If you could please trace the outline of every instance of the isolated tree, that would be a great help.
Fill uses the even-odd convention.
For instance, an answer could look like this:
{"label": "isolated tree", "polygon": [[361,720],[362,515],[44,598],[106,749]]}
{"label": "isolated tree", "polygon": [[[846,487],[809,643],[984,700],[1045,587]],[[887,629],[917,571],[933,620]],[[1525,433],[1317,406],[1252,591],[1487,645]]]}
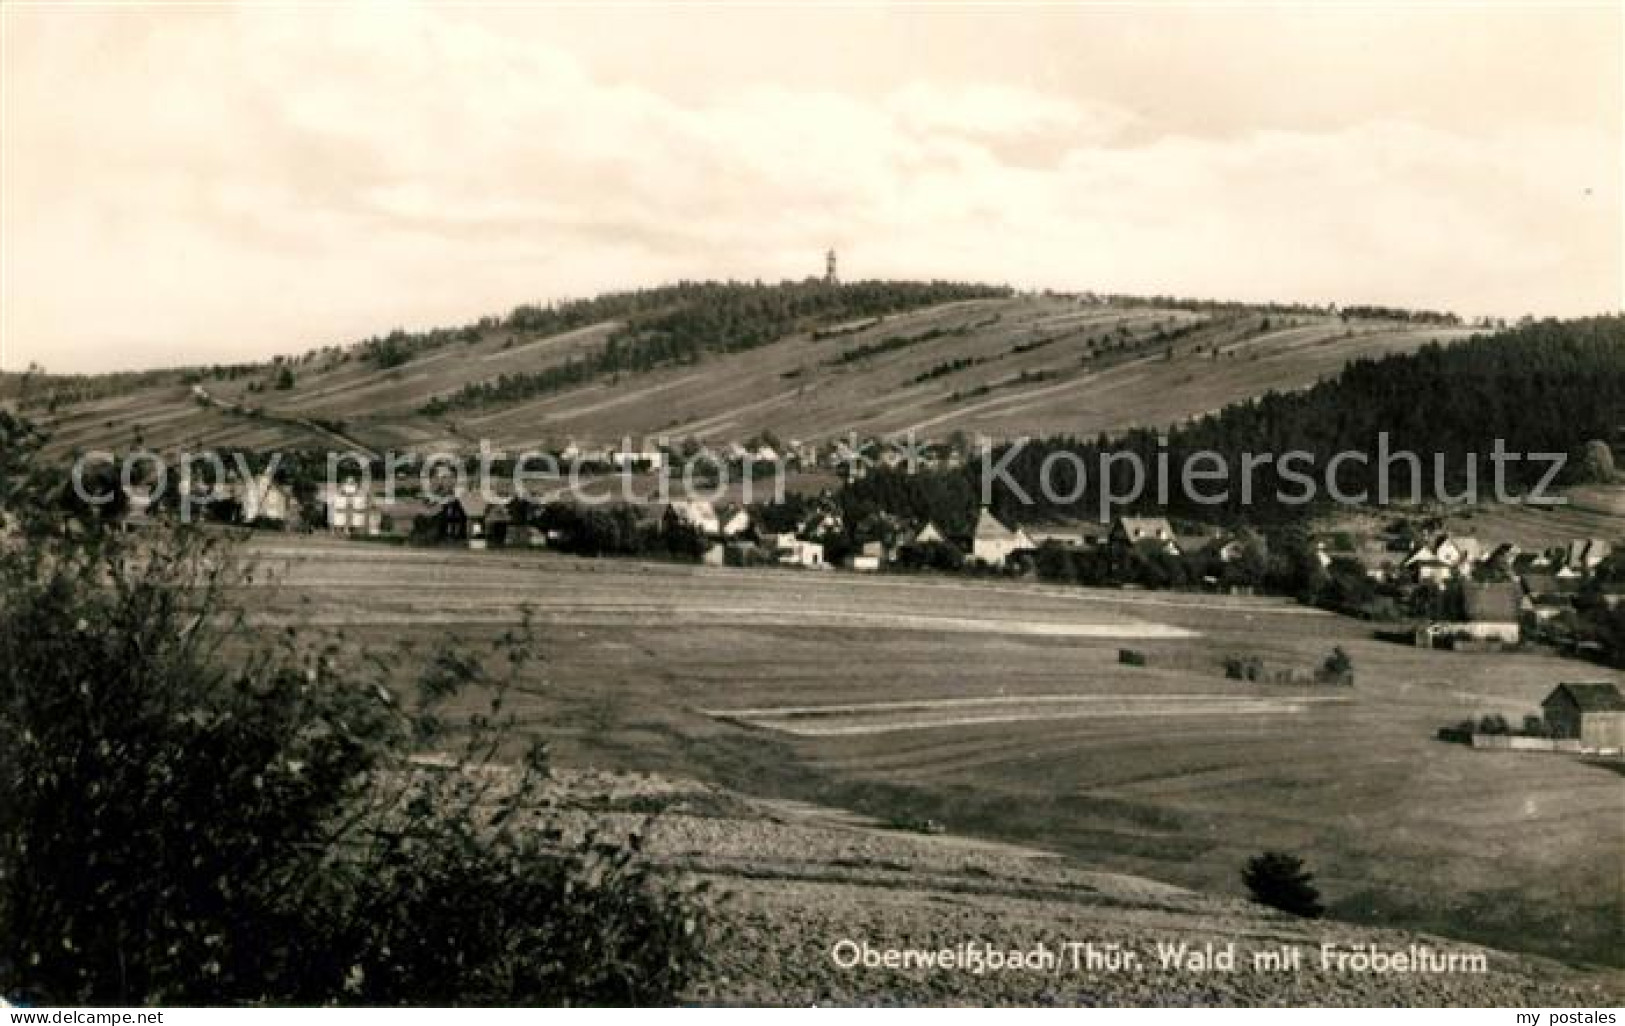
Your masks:
{"label": "isolated tree", "polygon": [[1587,479],[1595,482],[1610,483],[1616,479],[1616,469],[1612,449],[1605,441],[1593,439],[1586,442],[1583,449],[1582,468]]}
{"label": "isolated tree", "polygon": [[1242,872],[1242,879],[1248,888],[1253,901],[1303,918],[1318,918],[1325,912],[1318,890],[1312,885],[1313,877],[1305,868],[1301,859],[1287,853],[1268,851],[1251,858]]}
{"label": "isolated tree", "polygon": [[1352,673],[1354,668],[1353,660],[1341,646],[1336,646],[1324,661],[1323,668],[1328,674],[1339,676]]}

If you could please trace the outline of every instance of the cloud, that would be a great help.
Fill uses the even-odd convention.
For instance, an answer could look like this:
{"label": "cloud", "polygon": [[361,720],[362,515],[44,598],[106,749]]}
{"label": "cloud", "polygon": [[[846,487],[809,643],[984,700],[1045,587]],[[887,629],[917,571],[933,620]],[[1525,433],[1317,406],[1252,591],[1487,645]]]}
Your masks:
{"label": "cloud", "polygon": [[392,327],[449,324],[531,300],[701,276],[776,277],[816,273],[824,247],[836,244],[851,275],[958,277],[1029,285],[1269,299],[1383,301],[1496,313],[1593,311],[1620,305],[1620,139],[1580,125],[1459,131],[1383,116],[1319,131],[1266,127],[1199,135],[1160,128],[1142,112],[1029,82],[921,77],[889,89],[847,91],[761,80],[702,99],[658,87],[658,78],[612,77],[544,37],[418,9],[344,7],[321,32],[268,8],[164,16],[162,31],[130,12],[65,31],[58,15],[7,16],[0,367],[37,360],[59,370],[246,358],[363,336]]}

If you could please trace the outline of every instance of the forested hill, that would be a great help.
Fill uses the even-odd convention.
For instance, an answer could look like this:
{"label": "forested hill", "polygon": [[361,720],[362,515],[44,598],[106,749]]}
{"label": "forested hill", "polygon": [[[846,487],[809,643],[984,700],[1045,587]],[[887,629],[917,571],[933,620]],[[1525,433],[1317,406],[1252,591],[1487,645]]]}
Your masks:
{"label": "forested hill", "polygon": [[[1510,453],[1565,453],[1570,457],[1558,484],[1586,479],[1584,449],[1590,439],[1619,443],[1625,423],[1625,318],[1618,315],[1568,321],[1546,320],[1448,345],[1428,344],[1416,352],[1354,361],[1334,377],[1297,393],[1270,392],[1164,432],[1139,428],[1113,438],[1050,437],[1028,442],[1008,461],[1009,473],[1035,500],[1026,506],[1006,487],[995,492],[995,510],[1017,522],[1099,517],[1099,482],[1093,473],[1104,452],[1135,452],[1151,472],[1159,452],[1166,451],[1174,473],[1169,504],[1162,506],[1152,496],[1131,508],[1209,520],[1262,521],[1294,517],[1310,507],[1266,501],[1279,491],[1295,496],[1304,490],[1270,463],[1255,470],[1255,503],[1245,506],[1239,488],[1242,454],[1310,453],[1314,460],[1296,466],[1324,482],[1324,469],[1338,452],[1362,453],[1367,460],[1344,459],[1335,476],[1345,494],[1377,491],[1379,435],[1388,434],[1388,452],[1413,452],[1421,455],[1423,499],[1441,498],[1434,472],[1434,454],[1441,454],[1447,494],[1458,495],[1474,472],[1481,496],[1493,499],[1492,447],[1499,438]],[[1204,450],[1220,454],[1231,469],[1233,484],[1227,501],[1203,505],[1179,494],[1177,469],[1186,456]],[[1089,474],[1076,502],[1045,501],[1037,485],[1044,460],[1061,449],[1078,455]],[[1506,464],[1505,479],[1515,494],[1535,487],[1546,474],[1547,463],[1525,460]],[[1389,474],[1391,499],[1409,499],[1410,474],[1402,464]],[[1053,491],[1065,495],[1075,489],[1061,459],[1052,464]],[[1116,494],[1125,493],[1130,483],[1126,475],[1117,480]],[[1202,485],[1205,494],[1224,490],[1220,485]]]}
{"label": "forested hill", "polygon": [[824,442],[852,434],[943,439],[957,432],[1005,439],[1067,432],[1080,436],[1176,423],[1271,389],[1290,392],[1337,373],[1349,360],[1412,351],[1428,342],[1467,338],[1472,332],[1443,315],[1380,309],[1267,306],[1063,293],[1011,293],[1003,287],[945,282],[685,283],[515,310],[458,327],[388,334],[255,364],[214,365],[113,376],[0,375],[0,401],[32,419],[48,434],[47,459],[95,449],[239,449],[258,452],[330,448],[337,433],[375,451],[477,451],[482,441],[506,450],[621,444],[622,440],[695,439],[716,447],[770,433],[787,440]]}
{"label": "forested hill", "polygon": [[704,282],[613,294],[574,304],[549,308],[520,307],[509,317],[506,328],[542,334],[613,319],[621,323],[597,351],[535,372],[504,374],[494,379],[470,383],[452,393],[434,397],[422,411],[432,415],[524,399],[564,389],[598,377],[696,361],[704,354],[738,352],[769,344],[795,332],[811,330],[827,335],[868,326],[869,319],[952,301],[1009,297],[1009,288],[950,282],[864,281],[837,286],[817,280],[772,285]]}

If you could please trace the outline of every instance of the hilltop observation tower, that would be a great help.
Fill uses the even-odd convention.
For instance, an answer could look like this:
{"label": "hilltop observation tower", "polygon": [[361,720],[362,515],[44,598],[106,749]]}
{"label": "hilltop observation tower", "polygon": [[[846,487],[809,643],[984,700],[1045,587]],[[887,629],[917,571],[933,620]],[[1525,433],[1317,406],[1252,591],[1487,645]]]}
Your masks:
{"label": "hilltop observation tower", "polygon": [[839,285],[839,280],[837,270],[837,256],[836,251],[832,248],[826,253],[826,266],[824,278],[825,285]]}

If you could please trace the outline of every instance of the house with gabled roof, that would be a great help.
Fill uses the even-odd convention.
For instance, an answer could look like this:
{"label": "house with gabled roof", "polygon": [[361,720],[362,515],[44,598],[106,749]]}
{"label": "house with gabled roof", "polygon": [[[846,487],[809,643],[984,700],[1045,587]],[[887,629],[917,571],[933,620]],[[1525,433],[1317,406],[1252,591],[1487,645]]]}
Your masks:
{"label": "house with gabled roof", "polygon": [[1144,541],[1157,541],[1172,542],[1175,538],[1175,533],[1167,517],[1153,517],[1119,516],[1114,520],[1108,536],[1112,543],[1124,545],[1134,545]]}
{"label": "house with gabled roof", "polygon": [[420,535],[425,535],[434,530],[438,509],[435,505],[421,498],[414,497],[377,502],[374,508],[378,521],[378,534],[398,538],[410,538]]}
{"label": "house with gabled roof", "polygon": [[1522,593],[1518,586],[1510,582],[1483,584],[1464,584],[1463,589],[1463,601],[1467,632],[1478,640],[1491,640],[1515,646],[1521,642],[1520,615]]}
{"label": "house with gabled roof", "polygon": [[129,485],[123,487],[124,507],[120,522],[122,529],[129,531],[148,527],[153,523],[152,510],[154,503],[154,489],[147,485]]}
{"label": "house with gabled roof", "polygon": [[1608,683],[1561,683],[1541,703],[1544,717],[1555,738],[1578,738],[1582,751],[1618,753],[1625,750],[1625,697],[1616,684]]}
{"label": "house with gabled roof", "polygon": [[1485,561],[1490,565],[1507,572],[1512,572],[1516,561],[1522,551],[1519,546],[1511,542],[1503,542],[1493,547]]}
{"label": "house with gabled roof", "polygon": [[505,539],[509,515],[507,500],[489,498],[477,492],[461,492],[444,501],[440,506],[438,514],[442,538],[455,541],[465,541],[470,549],[484,549],[491,545],[502,545]]}
{"label": "house with gabled roof", "polygon": [[1441,585],[1450,580],[1454,573],[1454,564],[1440,556],[1431,544],[1424,543],[1412,551],[1402,563],[1403,568],[1418,583]]}
{"label": "house with gabled roof", "polygon": [[747,508],[739,504],[728,503],[717,508],[718,532],[721,538],[730,539],[741,537],[749,533],[752,528],[752,518]]}
{"label": "house with gabled roof", "polygon": [[1437,557],[1455,570],[1465,570],[1484,558],[1485,549],[1477,537],[1440,534],[1433,539],[1430,546]]}
{"label": "house with gabled roof", "polygon": [[1611,542],[1598,537],[1572,540],[1567,547],[1564,562],[1564,568],[1577,571],[1582,575],[1588,573],[1602,563],[1612,552]]}
{"label": "house with gabled roof", "polygon": [[695,529],[708,538],[721,537],[721,523],[716,510],[711,502],[699,500],[676,500],[667,504],[663,517],[668,527],[675,525]]}
{"label": "house with gabled roof", "polygon": [[1418,633],[1418,643],[1428,647],[1473,648],[1492,648],[1516,646],[1521,643],[1522,592],[1519,586],[1510,582],[1485,584],[1465,583],[1462,588],[1463,616],[1461,620],[1432,622]]}
{"label": "house with gabled roof", "polygon": [[270,475],[263,472],[237,484],[236,489],[240,520],[249,524],[259,523],[285,525],[296,515],[297,504],[292,493],[287,487],[280,484]]}

